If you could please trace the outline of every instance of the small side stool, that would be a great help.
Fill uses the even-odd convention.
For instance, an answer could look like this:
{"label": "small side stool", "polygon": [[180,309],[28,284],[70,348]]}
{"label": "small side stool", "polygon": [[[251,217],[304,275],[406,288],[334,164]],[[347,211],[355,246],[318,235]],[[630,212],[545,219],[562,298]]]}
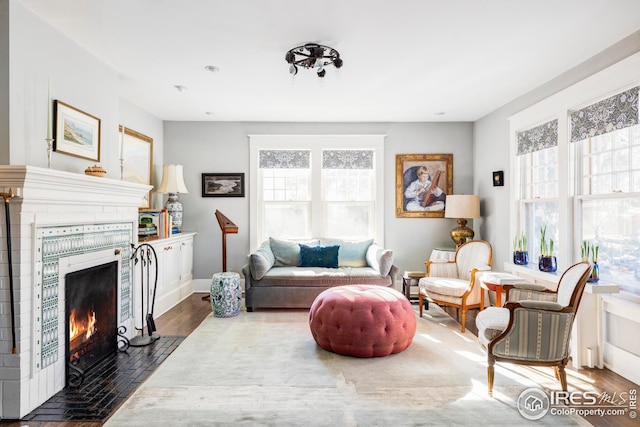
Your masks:
{"label": "small side stool", "polygon": [[212,278],[211,289],[210,293],[211,299],[212,311],[215,317],[230,317],[237,316],[240,310],[242,295],[240,277],[239,273],[229,272],[222,272],[220,273],[215,273]]}

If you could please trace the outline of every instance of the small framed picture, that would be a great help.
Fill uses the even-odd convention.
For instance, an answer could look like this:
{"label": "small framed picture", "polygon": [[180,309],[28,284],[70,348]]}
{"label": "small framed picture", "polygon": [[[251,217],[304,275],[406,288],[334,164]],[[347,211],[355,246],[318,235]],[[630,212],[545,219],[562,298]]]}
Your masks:
{"label": "small framed picture", "polygon": [[101,121],[100,119],[62,102],[58,100],[55,101],[54,116],[55,129],[54,142],[54,151],[99,162],[100,160],[100,131]]}
{"label": "small framed picture", "polygon": [[504,186],[504,172],[502,171],[494,171],[493,174],[493,186]]}
{"label": "small framed picture", "polygon": [[245,197],[244,184],[244,173],[202,173],[202,197]]}

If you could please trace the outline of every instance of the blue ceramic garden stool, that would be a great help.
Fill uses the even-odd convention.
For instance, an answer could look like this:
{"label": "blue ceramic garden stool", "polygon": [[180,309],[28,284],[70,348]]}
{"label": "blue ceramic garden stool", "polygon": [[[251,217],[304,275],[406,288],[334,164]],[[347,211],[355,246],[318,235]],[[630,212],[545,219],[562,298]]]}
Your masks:
{"label": "blue ceramic garden stool", "polygon": [[238,315],[240,310],[242,295],[240,277],[239,273],[229,272],[223,272],[213,274],[210,294],[211,298],[212,311],[215,317],[232,317]]}

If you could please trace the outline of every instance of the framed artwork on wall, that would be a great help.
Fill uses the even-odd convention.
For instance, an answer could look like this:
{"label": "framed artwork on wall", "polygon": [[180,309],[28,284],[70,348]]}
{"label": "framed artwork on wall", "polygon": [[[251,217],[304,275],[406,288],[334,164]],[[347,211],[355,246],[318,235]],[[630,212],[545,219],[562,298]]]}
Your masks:
{"label": "framed artwork on wall", "polygon": [[245,197],[244,184],[244,173],[202,173],[202,197]]}
{"label": "framed artwork on wall", "polygon": [[100,119],[62,102],[56,99],[54,111],[54,128],[55,132],[53,149],[57,152],[66,154],[95,161],[100,161],[100,131],[101,121]]}
{"label": "framed artwork on wall", "polygon": [[[120,157],[123,161],[122,180],[135,183],[151,185],[152,177],[153,147],[153,139],[150,137],[129,128],[119,125],[120,145]],[[152,191],[151,189],[143,199],[140,208],[148,209],[152,207]]]}
{"label": "framed artwork on wall", "polygon": [[453,154],[396,154],[396,218],[444,218],[446,194],[453,194]]}
{"label": "framed artwork on wall", "polygon": [[494,171],[493,173],[492,171],[493,181],[493,186],[504,186],[504,172],[502,171]]}

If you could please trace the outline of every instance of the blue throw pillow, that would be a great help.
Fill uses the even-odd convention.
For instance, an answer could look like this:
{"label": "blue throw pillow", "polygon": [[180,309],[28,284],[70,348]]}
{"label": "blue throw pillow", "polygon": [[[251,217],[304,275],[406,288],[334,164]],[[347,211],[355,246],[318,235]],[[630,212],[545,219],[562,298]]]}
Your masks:
{"label": "blue throw pillow", "polygon": [[300,243],[300,253],[298,267],[315,267],[338,268],[338,258],[339,246],[328,246],[324,247],[320,246],[308,246]]}

